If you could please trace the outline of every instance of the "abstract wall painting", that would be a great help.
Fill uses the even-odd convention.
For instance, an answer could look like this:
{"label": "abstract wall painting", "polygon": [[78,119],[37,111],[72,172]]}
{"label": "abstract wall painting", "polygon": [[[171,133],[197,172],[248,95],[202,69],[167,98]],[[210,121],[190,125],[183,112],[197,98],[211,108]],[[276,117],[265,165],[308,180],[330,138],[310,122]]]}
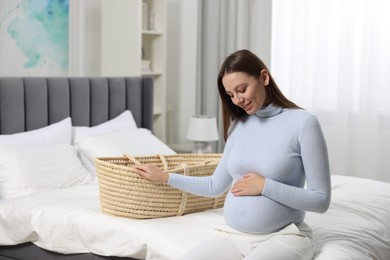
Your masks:
{"label": "abstract wall painting", "polygon": [[0,0],[0,76],[67,76],[69,72],[69,0]]}

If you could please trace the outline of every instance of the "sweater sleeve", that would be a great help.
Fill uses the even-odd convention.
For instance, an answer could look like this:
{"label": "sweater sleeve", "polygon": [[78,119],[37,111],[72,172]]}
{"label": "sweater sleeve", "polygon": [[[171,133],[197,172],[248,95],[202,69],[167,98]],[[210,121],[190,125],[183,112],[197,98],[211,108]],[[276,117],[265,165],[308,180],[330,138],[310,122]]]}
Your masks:
{"label": "sweater sleeve", "polygon": [[214,197],[219,196],[229,188],[232,182],[232,178],[228,173],[226,169],[226,156],[222,157],[220,162],[211,176],[206,177],[186,176],[173,173],[169,173],[168,184],[171,186],[192,194],[203,196]]}
{"label": "sweater sleeve", "polygon": [[329,163],[326,144],[320,124],[315,116],[311,116],[306,122],[304,126],[299,140],[301,152],[302,161],[306,177],[307,187],[303,188],[292,186],[267,178],[263,190],[262,195],[292,208],[306,211],[310,211],[322,213],[328,209],[331,197],[331,187]]}
{"label": "sweater sleeve", "polygon": [[227,160],[230,149],[227,148],[231,145],[227,144],[222,157],[219,163],[214,172],[211,176],[206,177],[186,176],[173,173],[169,173],[168,184],[173,187],[189,193],[201,196],[216,197],[224,193],[231,186],[232,182],[232,178],[227,170]]}

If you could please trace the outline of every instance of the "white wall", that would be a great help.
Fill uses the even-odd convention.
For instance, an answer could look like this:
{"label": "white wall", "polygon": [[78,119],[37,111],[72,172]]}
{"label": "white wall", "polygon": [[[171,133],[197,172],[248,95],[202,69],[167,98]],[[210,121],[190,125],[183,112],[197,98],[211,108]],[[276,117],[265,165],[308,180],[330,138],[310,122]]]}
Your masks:
{"label": "white wall", "polygon": [[70,69],[69,76],[100,76],[100,62],[101,36],[100,32],[101,24],[101,1],[93,0],[70,0],[70,22],[71,20],[70,29]]}

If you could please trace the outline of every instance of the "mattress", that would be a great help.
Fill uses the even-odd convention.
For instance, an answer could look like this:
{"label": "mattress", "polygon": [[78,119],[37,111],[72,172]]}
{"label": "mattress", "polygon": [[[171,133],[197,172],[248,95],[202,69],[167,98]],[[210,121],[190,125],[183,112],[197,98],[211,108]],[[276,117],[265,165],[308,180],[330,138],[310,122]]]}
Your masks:
{"label": "mattress", "polygon": [[[211,210],[180,216],[143,220],[139,220],[110,216],[102,213],[99,202],[98,183],[96,180],[90,183],[63,189],[48,190],[4,201],[0,205],[0,245],[14,245],[30,241],[44,249],[65,254],[83,253],[90,252],[98,255],[109,256],[131,257],[137,259],[174,259],[210,237],[217,226],[223,223],[222,209]],[[328,212],[321,214],[308,212],[305,221],[313,230],[314,239],[317,246],[315,259],[390,259],[390,199],[390,183],[345,176],[332,176],[332,201]]]}

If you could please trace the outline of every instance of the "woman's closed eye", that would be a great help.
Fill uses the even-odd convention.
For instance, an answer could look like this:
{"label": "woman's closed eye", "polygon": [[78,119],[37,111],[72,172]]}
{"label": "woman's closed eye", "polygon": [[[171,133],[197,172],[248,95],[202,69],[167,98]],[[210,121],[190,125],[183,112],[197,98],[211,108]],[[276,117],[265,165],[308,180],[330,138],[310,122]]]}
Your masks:
{"label": "woman's closed eye", "polygon": [[237,92],[242,93],[244,93],[246,91],[247,87],[245,85],[245,87],[238,89]]}
{"label": "woman's closed eye", "polygon": [[[240,89],[236,89],[236,92],[239,93],[245,93],[245,92],[247,88],[247,86],[243,87],[238,88]],[[233,99],[234,98],[234,94],[230,92],[226,92],[226,93],[229,97]]]}

